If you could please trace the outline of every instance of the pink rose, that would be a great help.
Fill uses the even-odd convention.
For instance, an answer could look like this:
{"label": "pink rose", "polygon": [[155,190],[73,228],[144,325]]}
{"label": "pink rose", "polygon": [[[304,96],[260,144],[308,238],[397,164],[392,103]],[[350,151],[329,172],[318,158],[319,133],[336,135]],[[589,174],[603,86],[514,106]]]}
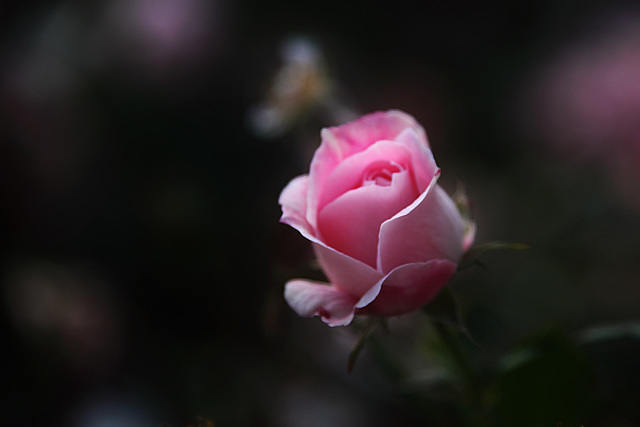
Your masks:
{"label": "pink rose", "polygon": [[310,173],[293,179],[282,192],[279,200],[283,213],[281,221],[293,227],[312,242],[320,263],[331,284],[299,279],[290,280],[285,286],[285,297],[290,306],[301,316],[319,315],[329,326],[349,325],[356,313],[387,316],[401,314],[416,310],[433,298],[452,276],[463,253],[473,241],[473,227],[462,218],[453,201],[437,183],[440,172],[431,153],[425,132],[412,116],[397,110],[368,114],[353,122],[321,130],[322,143],[315,153],[310,168]]}

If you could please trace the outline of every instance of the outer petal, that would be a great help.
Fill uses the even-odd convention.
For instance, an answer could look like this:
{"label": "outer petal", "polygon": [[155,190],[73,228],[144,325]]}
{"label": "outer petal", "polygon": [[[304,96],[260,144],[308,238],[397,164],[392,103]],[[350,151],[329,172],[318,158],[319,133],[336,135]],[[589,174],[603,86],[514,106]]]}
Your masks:
{"label": "outer petal", "polygon": [[412,175],[408,170],[393,174],[391,186],[366,185],[347,192],[343,194],[320,211],[317,221],[317,229],[319,238],[329,246],[371,266],[376,267],[378,247],[378,238],[381,224],[412,203],[418,195]]}
{"label": "outer petal", "polygon": [[437,176],[426,191],[411,205],[383,223],[380,230],[378,257],[378,269],[386,273],[401,265],[418,262],[425,262],[432,259],[445,259],[457,263],[463,252],[464,228],[464,223],[454,203],[440,186],[436,184]]}
{"label": "outer petal", "polygon": [[306,218],[307,208],[307,195],[309,179],[307,175],[303,175],[297,177],[290,181],[282,191],[279,198],[279,203],[282,207],[282,216],[280,221],[293,227],[302,233],[305,237],[310,238],[314,235],[313,229],[308,222]]}
{"label": "outer petal", "polygon": [[[401,266],[395,269],[381,281],[379,294],[370,304],[359,309],[358,313],[386,316],[404,314],[418,309],[432,299],[445,286],[456,270],[456,264],[447,260],[432,260],[425,263],[414,263]],[[357,307],[362,307],[363,303],[358,303]]]}
{"label": "outer petal", "polygon": [[347,156],[359,151],[380,140],[395,140],[398,135],[407,128],[413,129],[419,136],[422,140],[424,144],[428,146],[425,132],[421,125],[417,122],[413,116],[398,110],[391,110],[383,112],[375,112],[364,116],[357,120],[340,126],[327,128],[325,136],[331,136],[337,140],[345,143],[348,148],[345,153]]}
{"label": "outer petal", "polygon": [[279,201],[282,206],[283,213],[281,221],[295,228],[305,237],[314,243],[314,248],[323,269],[330,280],[337,288],[354,297],[358,298],[368,291],[372,286],[384,276],[374,268],[329,247],[317,238],[314,231],[307,221],[304,215],[306,207],[306,194],[308,183],[308,176],[301,176],[292,180],[281,193]]}
{"label": "outer petal", "polygon": [[[317,205],[318,213],[329,203],[348,191],[357,188],[363,184],[363,175],[368,168],[373,164],[378,163],[393,163],[398,165],[404,170],[412,170],[412,157],[413,153],[403,144],[393,141],[382,140],[370,146],[364,150],[351,156],[336,166],[326,178],[321,197]],[[415,197],[424,190],[422,188]],[[429,183],[433,176],[429,177]]]}
{"label": "outer petal", "polygon": [[432,153],[426,142],[425,144],[425,137],[412,128],[407,128],[396,137],[396,141],[404,146],[411,154],[411,165],[415,178],[418,191],[421,193],[425,191],[439,170]]}
{"label": "outer petal", "polygon": [[310,167],[310,181],[308,199],[309,214],[307,218],[311,226],[315,228],[318,203],[323,190],[325,181],[331,171],[345,158],[365,149],[370,145],[381,140],[395,140],[400,133],[407,128],[412,128],[424,140],[424,144],[428,146],[426,134],[421,125],[409,114],[396,110],[372,113],[352,122],[340,126],[321,129],[322,142],[315,154]]}
{"label": "outer petal", "polygon": [[384,277],[382,273],[370,266],[323,244],[316,240],[314,247],[316,254],[324,272],[332,283],[339,289],[344,292],[357,298],[359,298],[369,291],[374,284]]}
{"label": "outer petal", "polygon": [[299,315],[303,317],[310,317],[317,315],[321,317],[324,322],[331,326],[341,326],[348,325],[352,320],[354,316],[355,306],[359,300],[342,292],[335,287],[329,284],[298,279],[295,279],[288,282],[285,286],[285,299],[293,310]]}

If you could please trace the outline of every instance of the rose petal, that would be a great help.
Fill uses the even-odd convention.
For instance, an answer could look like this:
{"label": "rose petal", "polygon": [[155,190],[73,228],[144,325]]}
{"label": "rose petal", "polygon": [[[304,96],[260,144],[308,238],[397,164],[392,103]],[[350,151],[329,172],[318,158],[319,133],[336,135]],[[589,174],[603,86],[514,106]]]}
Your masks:
{"label": "rose petal", "polygon": [[288,282],[285,286],[285,299],[293,310],[299,315],[303,317],[310,317],[317,315],[321,317],[324,322],[331,326],[342,326],[347,325],[352,321],[357,300],[351,296],[342,292],[335,287],[329,284],[298,279],[295,279]]}
{"label": "rose petal", "polygon": [[382,224],[380,231],[377,270],[388,272],[401,265],[417,262],[423,262],[433,259],[445,259],[457,263],[463,252],[464,228],[464,223],[454,203],[437,183],[437,175],[429,187],[416,201],[393,217]]}
{"label": "rose petal", "polygon": [[[447,260],[432,260],[425,263],[415,263],[403,265],[395,269],[381,281],[379,295],[370,303],[357,311],[362,314],[382,315],[386,316],[404,314],[418,309],[434,298],[455,272],[456,264]],[[359,302],[356,307],[363,307]]]}
{"label": "rose petal", "polygon": [[410,153],[412,170],[415,178],[418,191],[421,193],[425,191],[437,173],[439,168],[436,164],[434,157],[425,140],[424,132],[421,136],[414,128],[408,128],[396,137],[395,141],[403,145]]}
{"label": "rose petal", "polygon": [[299,231],[307,238],[314,235],[314,231],[306,219],[307,205],[307,195],[309,179],[307,175],[303,175],[297,177],[290,181],[282,191],[279,198],[279,203],[282,208],[282,215],[280,221],[293,227]]}
{"label": "rose petal", "polygon": [[305,237],[314,243],[314,248],[320,263],[331,282],[344,292],[358,298],[369,290],[373,283],[377,282],[383,275],[374,268],[346,255],[328,247],[316,237],[314,232],[304,217],[304,213],[306,206],[306,193],[308,181],[307,176],[300,176],[291,181],[282,192],[279,201],[282,206],[283,213],[281,221],[295,228]]}
{"label": "rose petal", "polygon": [[428,145],[425,132],[421,125],[419,125],[413,116],[398,110],[392,110],[384,112],[377,112],[364,116],[357,120],[337,127],[332,127],[328,128],[328,132],[338,141],[344,141],[350,149],[344,154],[349,155],[356,151],[360,151],[364,148],[378,141],[385,140],[395,140],[399,134],[408,128],[414,130],[422,139],[425,145]]}
{"label": "rose petal", "polygon": [[319,198],[329,173],[342,161],[353,154],[363,150],[370,145],[381,140],[394,140],[405,128],[412,128],[424,142],[428,146],[425,132],[421,125],[409,114],[396,110],[372,113],[352,122],[335,127],[324,128],[321,132],[322,143],[314,155],[310,168],[310,180],[308,196],[308,211],[307,220],[312,227],[316,226]]}
{"label": "rose petal", "polygon": [[[406,170],[411,170],[412,164],[411,152],[401,144],[393,141],[379,141],[370,146],[366,149],[349,157],[336,166],[327,177],[317,206],[319,212],[328,204],[339,196],[362,185],[363,181],[363,174],[368,167],[376,163],[382,163],[395,164]],[[417,191],[415,198],[420,194]]]}
{"label": "rose petal", "polygon": [[372,267],[366,264],[325,245],[319,242],[315,242],[314,248],[320,264],[328,278],[338,289],[357,298],[359,298],[371,289],[373,284],[379,281],[384,275]]}
{"label": "rose petal", "polygon": [[407,170],[393,174],[390,186],[368,185],[346,192],[330,203],[319,213],[317,227],[319,238],[329,246],[343,253],[374,267],[376,266],[378,246],[378,235],[381,224],[412,203],[418,195],[412,175]]}

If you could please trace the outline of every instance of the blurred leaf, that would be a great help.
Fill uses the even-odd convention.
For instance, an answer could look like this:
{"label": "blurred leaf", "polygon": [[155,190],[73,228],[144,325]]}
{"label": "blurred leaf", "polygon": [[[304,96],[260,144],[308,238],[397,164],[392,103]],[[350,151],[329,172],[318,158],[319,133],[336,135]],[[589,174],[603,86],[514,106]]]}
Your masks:
{"label": "blurred leaf", "polygon": [[586,329],[580,332],[578,336],[578,340],[580,344],[595,344],[603,342],[626,339],[640,340],[640,323],[625,323],[621,324],[602,326]]}
{"label": "blurred leaf", "polygon": [[504,357],[496,386],[496,398],[495,417],[498,426],[506,426],[531,427],[560,425],[569,427],[582,425],[592,395],[593,375],[590,367],[576,347],[559,331],[553,330],[512,351]]}

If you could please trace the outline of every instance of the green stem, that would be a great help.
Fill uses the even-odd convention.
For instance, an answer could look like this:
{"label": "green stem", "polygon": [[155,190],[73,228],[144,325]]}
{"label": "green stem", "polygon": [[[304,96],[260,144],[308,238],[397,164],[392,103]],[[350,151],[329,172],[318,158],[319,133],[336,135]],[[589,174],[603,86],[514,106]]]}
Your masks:
{"label": "green stem", "polygon": [[347,365],[347,372],[351,372],[353,369],[356,361],[366,342],[380,324],[381,320],[375,317],[371,317],[368,321],[364,329],[361,334],[357,344],[356,345],[349,355]]}
{"label": "green stem", "polygon": [[469,359],[462,349],[459,342],[448,326],[438,321],[433,321],[433,325],[441,341],[444,345],[454,365],[454,369],[462,380],[465,394],[473,412],[477,414],[481,411],[481,399],[478,379],[472,367]]}

